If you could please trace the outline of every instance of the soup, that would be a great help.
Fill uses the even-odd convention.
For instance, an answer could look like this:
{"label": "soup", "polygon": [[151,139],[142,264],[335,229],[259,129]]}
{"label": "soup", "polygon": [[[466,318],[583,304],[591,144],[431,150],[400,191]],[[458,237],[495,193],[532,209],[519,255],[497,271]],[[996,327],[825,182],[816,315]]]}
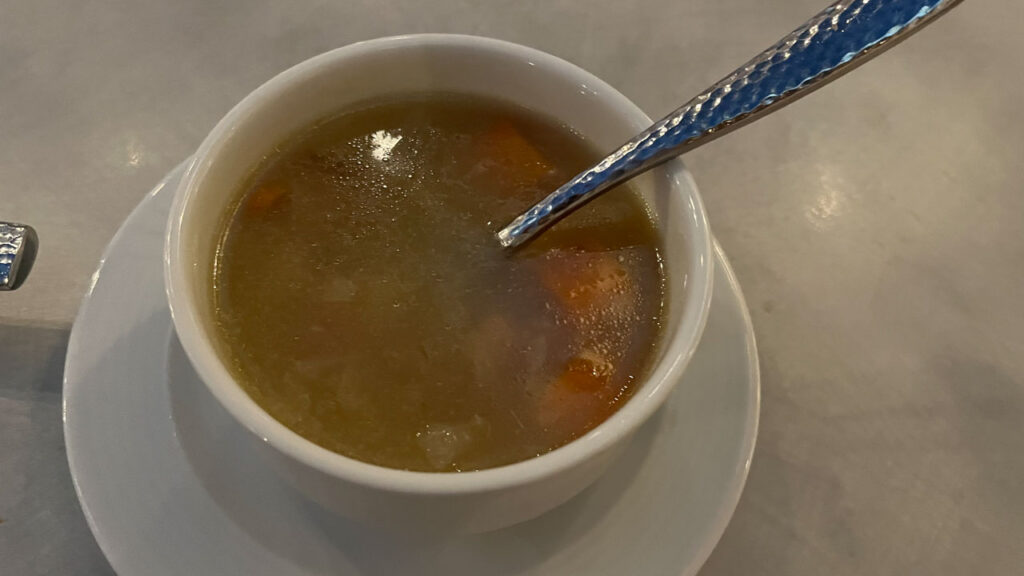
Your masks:
{"label": "soup", "polygon": [[509,220],[600,157],[578,134],[534,113],[502,102],[455,95],[412,95],[357,109],[324,121],[282,144],[253,172],[224,221],[211,279],[221,352],[242,388],[270,415],[306,439],[337,453],[381,466],[420,471],[467,471],[509,464],[551,451],[594,428],[622,406],[651,369],[662,320],[665,285],[656,230],[638,194],[623,189],[604,195],[515,253],[504,252],[493,235]]}

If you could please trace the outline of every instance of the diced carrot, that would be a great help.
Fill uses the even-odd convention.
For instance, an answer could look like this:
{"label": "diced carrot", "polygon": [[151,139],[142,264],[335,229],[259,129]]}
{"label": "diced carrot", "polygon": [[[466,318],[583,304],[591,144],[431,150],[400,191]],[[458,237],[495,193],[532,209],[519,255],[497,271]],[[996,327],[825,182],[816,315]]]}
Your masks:
{"label": "diced carrot", "polygon": [[587,392],[599,392],[605,387],[614,371],[612,364],[597,353],[589,350],[585,350],[578,355],[570,359],[562,378],[566,386],[574,391]]}
{"label": "diced carrot", "polygon": [[538,399],[537,410],[538,421],[544,428],[556,426],[570,430],[579,430],[584,429],[604,419],[612,410],[611,401],[612,391],[609,385],[615,367],[594,351],[585,351],[570,360],[564,372],[546,387]]}
{"label": "diced carrot", "polygon": [[531,186],[536,184],[552,170],[552,166],[547,162],[543,156],[519,131],[512,122],[504,120],[498,122],[485,133],[482,140],[482,150],[485,155],[495,161],[516,186]]}
{"label": "diced carrot", "polygon": [[259,188],[250,194],[246,201],[246,210],[249,214],[256,215],[264,214],[276,207],[287,198],[288,189],[282,185],[278,184],[268,184]]}
{"label": "diced carrot", "polygon": [[598,308],[623,307],[632,305],[636,287],[626,266],[612,253],[605,252],[595,253],[587,253],[571,251],[553,251],[546,256],[542,262],[541,278],[544,285],[556,296],[568,312],[579,313]]}

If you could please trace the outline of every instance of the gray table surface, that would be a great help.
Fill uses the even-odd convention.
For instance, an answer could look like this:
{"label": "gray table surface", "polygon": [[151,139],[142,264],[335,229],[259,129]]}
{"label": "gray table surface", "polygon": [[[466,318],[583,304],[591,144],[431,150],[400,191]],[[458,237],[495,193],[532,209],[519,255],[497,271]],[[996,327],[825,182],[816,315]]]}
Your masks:
{"label": "gray table surface", "polygon": [[[732,523],[702,572],[706,575],[1024,574],[1024,168],[1024,34],[1024,3],[1014,0],[969,1],[924,32],[851,76],[764,120],[686,157],[707,202],[713,229],[735,265],[753,314],[763,370],[762,426],[750,479]],[[231,105],[277,71],[324,50],[374,36],[431,31],[473,33],[525,43],[574,61],[615,85],[654,116],[665,113],[821,8],[823,0],[437,1],[354,0],[269,2],[0,0],[0,218],[34,224],[43,242],[36,268],[23,289],[0,297],[0,574],[111,574],[86,525],[72,489],[61,430],[61,375],[68,334],[77,306],[106,243],[146,191],[190,152]]]}

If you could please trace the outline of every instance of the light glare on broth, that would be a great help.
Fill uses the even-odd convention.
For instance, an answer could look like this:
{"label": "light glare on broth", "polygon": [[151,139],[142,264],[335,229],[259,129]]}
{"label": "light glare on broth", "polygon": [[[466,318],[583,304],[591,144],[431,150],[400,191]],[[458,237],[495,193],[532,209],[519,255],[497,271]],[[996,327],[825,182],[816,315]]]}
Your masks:
{"label": "light glare on broth", "polygon": [[355,110],[320,123],[283,144],[254,171],[225,222],[213,273],[214,311],[225,357],[242,388],[269,414],[300,435],[329,450],[380,466],[421,471],[466,471],[502,466],[546,453],[586,433],[621,407],[650,370],[660,330],[664,285],[657,232],[636,193],[624,189],[604,195],[514,254],[504,253],[493,235],[502,225],[600,157],[576,133],[534,113],[499,101],[436,93],[409,96]]}

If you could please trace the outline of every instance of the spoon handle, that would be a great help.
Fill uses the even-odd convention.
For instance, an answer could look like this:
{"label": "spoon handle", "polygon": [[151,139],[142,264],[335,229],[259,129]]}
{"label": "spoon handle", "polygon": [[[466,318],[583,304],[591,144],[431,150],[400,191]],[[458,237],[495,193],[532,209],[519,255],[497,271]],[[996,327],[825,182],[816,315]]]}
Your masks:
{"label": "spoon handle", "polygon": [[34,230],[30,227],[22,225],[0,222],[0,291],[12,290],[18,287],[24,280],[31,268],[37,249],[37,236]]}
{"label": "spoon handle", "polygon": [[839,0],[775,44],[664,118],[596,164],[578,175],[511,222],[496,235],[506,249],[519,246],[579,207],[616,185],[740,126],[769,114],[787,103],[824,85],[904,39],[957,4],[961,0]]}

